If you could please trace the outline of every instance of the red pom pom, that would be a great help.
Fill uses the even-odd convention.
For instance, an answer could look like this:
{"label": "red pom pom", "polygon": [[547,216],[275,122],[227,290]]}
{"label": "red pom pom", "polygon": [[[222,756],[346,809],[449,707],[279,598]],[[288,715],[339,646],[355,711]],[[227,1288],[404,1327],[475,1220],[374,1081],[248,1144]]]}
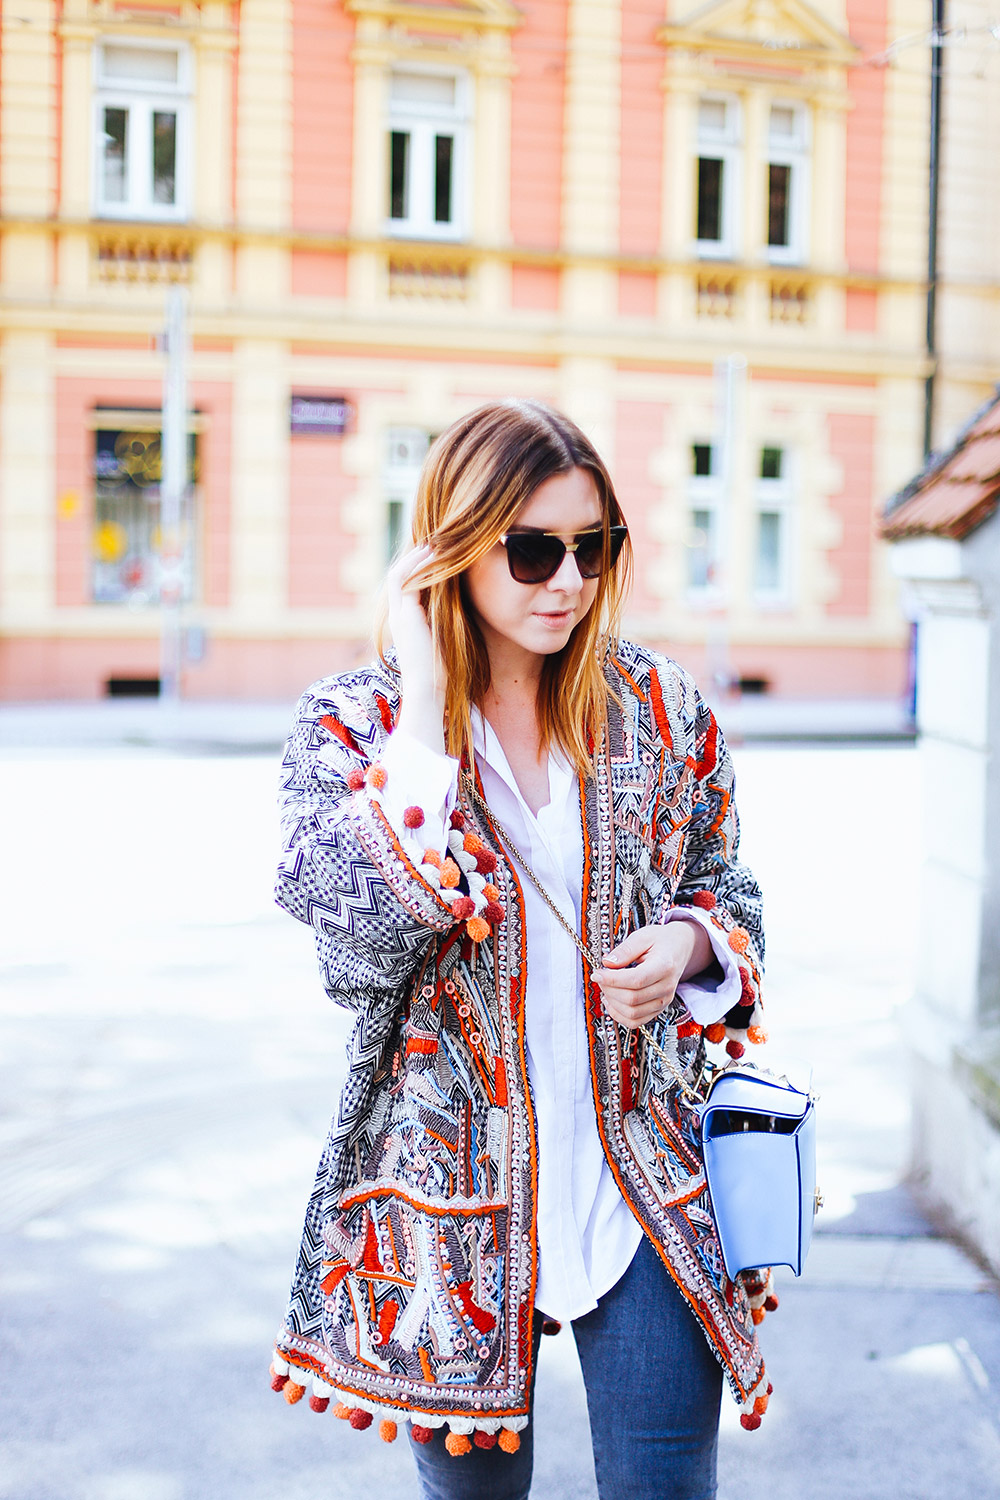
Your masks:
{"label": "red pom pom", "polygon": [[773,1393],[773,1384],[769,1382],[767,1386],[766,1393],[770,1397]]}
{"label": "red pom pom", "polygon": [[450,816],[450,827],[454,830],[463,831],[465,827],[465,819],[464,815],[459,809],[455,809]]}
{"label": "red pom pom", "polygon": [[347,775],[346,781],[349,788],[354,791],[360,790],[365,785],[365,775],[363,770],[359,767],[355,767],[350,770]]}
{"label": "red pom pom", "polygon": [[747,970],[741,967],[740,971],[741,979],[741,1002],[746,1005],[755,1005],[756,997],[751,977]]}
{"label": "red pom pom", "polygon": [[761,1417],[755,1413],[742,1413],[740,1419],[741,1426],[746,1430],[750,1431],[755,1430],[761,1426]]}
{"label": "red pom pom", "polygon": [[701,909],[708,911],[712,910],[717,904],[716,898],[714,894],[707,890],[702,890],[695,893],[692,898],[691,904]]}
{"label": "red pom pom", "polygon": [[310,1408],[315,1412],[322,1413],[326,1411],[329,1405],[329,1397],[322,1397],[314,1394],[309,1397]]}
{"label": "red pom pom", "polygon": [[688,1020],[677,1025],[677,1034],[679,1038],[691,1037],[700,1034],[702,1028],[697,1023],[692,1020]]}
{"label": "red pom pom", "polygon": [[418,806],[414,805],[406,808],[403,813],[403,820],[404,826],[408,829],[418,829],[423,825],[425,818],[423,810]]}
{"label": "red pom pom", "polygon": [[475,902],[469,897],[461,896],[451,903],[453,915],[460,920],[464,920],[475,915]]}
{"label": "red pom pom", "polygon": [[497,1442],[497,1434],[483,1431],[476,1431],[473,1438],[474,1445],[482,1449],[489,1449],[494,1447]]}
{"label": "red pom pom", "polygon": [[[764,1305],[765,1309],[769,1312],[773,1312],[777,1310],[780,1304],[777,1296],[772,1293],[765,1298]],[[770,1394],[770,1386],[767,1393]]]}
{"label": "red pom pom", "polygon": [[743,1056],[745,1051],[743,1044],[738,1041],[732,1039],[727,1042],[726,1051],[730,1058],[737,1060]]}
{"label": "red pom pom", "polygon": [[414,1441],[421,1444],[426,1444],[432,1441],[434,1434],[433,1429],[413,1424],[411,1428],[411,1435]]}
{"label": "red pom pom", "polygon": [[483,849],[476,857],[476,868],[477,872],[485,876],[493,874],[497,867],[497,857],[491,850]]}
{"label": "red pom pom", "polygon": [[489,901],[485,907],[482,914],[485,920],[493,926],[499,923],[505,918],[505,908],[501,903],[494,901]]}
{"label": "red pom pom", "polygon": [[726,1034],[725,1025],[721,1021],[710,1025],[704,1028],[704,1034],[706,1041],[716,1045],[725,1039]]}
{"label": "red pom pom", "polygon": [[369,1412],[361,1408],[355,1408],[351,1410],[349,1421],[352,1428],[359,1430],[366,1430],[372,1423],[372,1417]]}
{"label": "red pom pom", "polygon": [[272,1373],[271,1388],[273,1391],[280,1392],[289,1380],[288,1374],[279,1374],[273,1371],[272,1366]]}

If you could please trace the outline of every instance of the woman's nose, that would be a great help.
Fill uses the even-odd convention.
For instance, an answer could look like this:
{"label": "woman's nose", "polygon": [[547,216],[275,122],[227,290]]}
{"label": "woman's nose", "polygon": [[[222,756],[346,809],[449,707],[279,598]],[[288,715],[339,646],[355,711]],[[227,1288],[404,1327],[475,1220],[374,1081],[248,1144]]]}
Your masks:
{"label": "woman's nose", "polygon": [[575,552],[567,551],[556,572],[548,582],[548,589],[572,594],[581,591],[583,580],[576,561]]}

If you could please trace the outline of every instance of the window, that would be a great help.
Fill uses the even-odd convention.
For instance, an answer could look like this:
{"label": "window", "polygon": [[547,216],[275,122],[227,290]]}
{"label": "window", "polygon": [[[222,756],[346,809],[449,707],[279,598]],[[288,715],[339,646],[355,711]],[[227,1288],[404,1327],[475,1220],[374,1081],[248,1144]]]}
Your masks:
{"label": "window", "polygon": [[[136,605],[157,604],[160,594],[160,489],[161,461],[160,412],[150,413],[149,426],[99,428],[95,434],[94,466],[95,478],[95,527],[93,539],[92,592],[93,602]],[[193,491],[189,488],[182,505],[181,526],[182,566],[182,599],[193,597]],[[189,469],[193,481],[196,471],[195,434],[189,436]]]}
{"label": "window", "polygon": [[805,260],[807,252],[807,118],[805,110],[799,105],[777,103],[771,106],[769,121],[767,230],[769,259],[776,263],[799,263]]}
{"label": "window", "polygon": [[739,152],[741,132],[738,102],[732,98],[701,98],[698,107],[698,153],[696,167],[696,212],[695,233],[698,255],[704,257],[732,258],[736,254],[739,180]]}
{"label": "window", "polygon": [[386,437],[384,480],[384,491],[386,499],[386,546],[387,560],[390,564],[400,554],[410,537],[412,511],[422,465],[432,439],[425,430],[413,427],[395,427],[388,430]]}
{"label": "window", "polygon": [[389,229],[393,233],[427,239],[456,239],[465,232],[465,174],[467,154],[468,80],[463,76],[396,70],[391,74],[388,146],[388,187]]}
{"label": "window", "polygon": [[756,489],[756,530],[754,544],[754,589],[759,601],[767,603],[786,603],[790,595],[790,537],[792,494],[788,471],[788,455],[783,448],[766,446],[761,449],[759,476]]}
{"label": "window", "polygon": [[711,444],[698,442],[692,445],[687,540],[687,588],[692,593],[705,596],[713,594],[719,585],[722,542],[722,495],[717,470],[717,452]]}
{"label": "window", "polygon": [[185,48],[142,46],[121,42],[106,42],[97,47],[94,188],[95,213],[103,217],[179,220],[187,214],[186,162],[188,119],[188,56]]}

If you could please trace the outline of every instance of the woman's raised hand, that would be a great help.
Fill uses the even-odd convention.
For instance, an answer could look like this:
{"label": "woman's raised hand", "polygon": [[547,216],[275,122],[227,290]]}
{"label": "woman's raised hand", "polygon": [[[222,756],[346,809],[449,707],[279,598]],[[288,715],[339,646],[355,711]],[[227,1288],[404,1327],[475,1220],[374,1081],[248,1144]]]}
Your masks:
{"label": "woman's raised hand", "polygon": [[402,705],[398,725],[437,752],[444,752],[443,719],[445,681],[443,667],[436,653],[426,613],[419,596],[420,589],[412,586],[411,581],[432,558],[430,545],[420,544],[393,563],[387,575],[388,615],[396,655],[401,675]]}
{"label": "woman's raised hand", "polygon": [[594,971],[592,977],[600,987],[604,1006],[620,1024],[632,1028],[643,1025],[656,1017],[673,998],[679,982],[703,971],[713,963],[713,951],[707,932],[694,922],[685,920],[639,928],[605,956],[602,968]]}

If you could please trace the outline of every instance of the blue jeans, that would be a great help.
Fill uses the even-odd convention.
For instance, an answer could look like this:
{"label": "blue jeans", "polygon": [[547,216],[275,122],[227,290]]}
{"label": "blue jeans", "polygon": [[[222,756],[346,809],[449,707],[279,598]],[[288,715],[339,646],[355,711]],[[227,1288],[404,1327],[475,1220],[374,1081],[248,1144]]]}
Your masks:
{"label": "blue jeans", "polygon": [[[716,1494],[716,1456],[722,1372],[696,1320],[649,1241],[644,1237],[627,1272],[592,1311],[571,1323],[585,1382],[599,1500],[713,1500]],[[534,1418],[521,1433],[520,1449],[511,1456],[496,1447],[455,1457],[446,1453],[443,1428],[428,1445],[412,1443],[423,1500],[527,1500],[532,1478]],[[535,1313],[534,1339],[536,1362],[541,1320]]]}

